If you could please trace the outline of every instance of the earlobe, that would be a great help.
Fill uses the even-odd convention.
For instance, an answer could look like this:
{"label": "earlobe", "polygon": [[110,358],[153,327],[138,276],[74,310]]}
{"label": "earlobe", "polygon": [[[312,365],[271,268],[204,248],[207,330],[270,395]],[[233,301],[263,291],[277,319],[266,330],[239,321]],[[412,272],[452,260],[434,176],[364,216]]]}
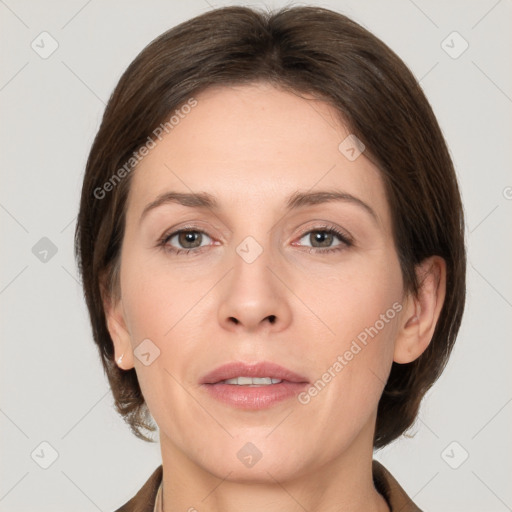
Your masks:
{"label": "earlobe", "polygon": [[114,305],[107,301],[104,304],[107,327],[114,345],[115,352],[114,357],[116,363],[121,369],[126,370],[130,369],[134,367],[134,357],[131,344],[131,337],[125,321],[122,300],[121,299]]}
{"label": "earlobe", "polygon": [[418,284],[418,293],[415,297],[412,293],[407,298],[407,303],[403,310],[402,321],[395,344],[394,361],[401,364],[412,362],[416,359],[426,350],[432,339],[444,302],[446,291],[446,262],[440,256],[433,256],[424,260],[416,269]]}

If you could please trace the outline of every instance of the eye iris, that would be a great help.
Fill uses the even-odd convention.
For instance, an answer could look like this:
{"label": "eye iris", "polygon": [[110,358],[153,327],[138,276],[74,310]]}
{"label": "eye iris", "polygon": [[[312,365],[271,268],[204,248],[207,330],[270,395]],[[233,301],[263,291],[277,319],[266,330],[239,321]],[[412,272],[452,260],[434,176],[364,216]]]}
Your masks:
{"label": "eye iris", "polygon": [[[320,247],[328,247],[332,242],[333,237],[332,233],[322,232],[317,231],[311,234],[312,238],[315,242],[319,242],[321,244]],[[312,245],[314,245],[313,242]]]}
{"label": "eye iris", "polygon": [[197,247],[197,245],[196,245],[192,247],[187,244],[193,244],[199,240],[199,244],[200,246],[201,234],[202,233],[187,231],[189,232],[181,232],[179,235],[179,242],[182,246],[186,248],[190,248]]}

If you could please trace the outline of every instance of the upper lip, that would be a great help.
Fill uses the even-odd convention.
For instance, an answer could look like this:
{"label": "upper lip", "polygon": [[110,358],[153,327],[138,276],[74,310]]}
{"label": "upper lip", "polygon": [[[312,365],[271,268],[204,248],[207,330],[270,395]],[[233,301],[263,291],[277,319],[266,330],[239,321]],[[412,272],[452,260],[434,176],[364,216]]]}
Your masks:
{"label": "upper lip", "polygon": [[234,361],[220,366],[205,375],[200,382],[202,384],[214,384],[219,382],[225,380],[241,376],[254,377],[266,377],[300,383],[309,382],[306,378],[294,372],[275,363],[264,361],[249,363],[238,361]]}

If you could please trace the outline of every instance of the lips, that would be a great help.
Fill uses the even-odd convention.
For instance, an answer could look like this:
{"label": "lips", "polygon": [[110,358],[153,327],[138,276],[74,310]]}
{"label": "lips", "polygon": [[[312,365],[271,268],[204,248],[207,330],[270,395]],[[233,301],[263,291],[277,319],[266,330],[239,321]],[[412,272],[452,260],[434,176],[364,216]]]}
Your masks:
{"label": "lips", "polygon": [[277,364],[265,361],[252,363],[247,363],[234,361],[223,365],[206,374],[200,381],[201,384],[217,384],[229,379],[240,377],[249,377],[262,378],[267,377],[293,383],[308,383],[308,379],[301,375]]}
{"label": "lips", "polygon": [[[306,377],[274,363],[263,361],[253,363],[233,362],[220,366],[203,377],[201,381],[201,388],[208,396],[225,405],[241,410],[250,410],[254,411],[268,409],[286,401],[294,399],[309,383]],[[236,378],[236,384],[231,380]],[[271,383],[267,382],[270,377]],[[250,386],[249,382],[254,382]]]}

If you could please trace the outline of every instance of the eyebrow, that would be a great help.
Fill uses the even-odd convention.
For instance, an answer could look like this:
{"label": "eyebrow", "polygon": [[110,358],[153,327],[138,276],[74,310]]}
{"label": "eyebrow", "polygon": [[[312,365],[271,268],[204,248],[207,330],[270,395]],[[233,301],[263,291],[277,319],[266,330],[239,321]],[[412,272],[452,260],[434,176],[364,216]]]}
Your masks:
{"label": "eyebrow", "polygon": [[[336,190],[323,190],[325,191],[307,192],[296,192],[289,197],[286,203],[286,211],[296,210],[308,206],[316,205],[334,201],[351,203],[360,207],[370,215],[374,221],[378,223],[378,218],[374,210],[366,203],[360,199],[348,193]],[[166,204],[177,204],[192,208],[208,209],[214,211],[220,210],[219,205],[214,196],[206,192],[192,193],[185,193],[170,191],[160,195],[153,201],[146,205],[139,220],[139,224],[149,212],[154,209]]]}

